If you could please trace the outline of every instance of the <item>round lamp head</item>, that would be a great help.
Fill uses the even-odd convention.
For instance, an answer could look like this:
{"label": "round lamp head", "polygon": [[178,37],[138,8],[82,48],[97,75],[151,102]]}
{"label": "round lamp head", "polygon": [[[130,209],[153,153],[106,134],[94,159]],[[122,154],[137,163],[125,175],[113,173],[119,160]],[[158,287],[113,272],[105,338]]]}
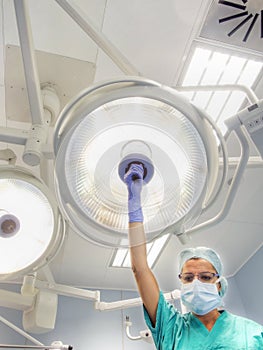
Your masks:
{"label": "round lamp head", "polygon": [[55,200],[45,185],[33,175],[24,169],[12,166],[2,166],[0,170],[0,280],[15,278],[36,270],[49,262],[58,250],[62,242],[64,234],[64,227]]}
{"label": "round lamp head", "polygon": [[56,157],[55,173],[57,194],[62,210],[75,230],[88,239],[96,243],[111,247],[128,247],[128,224],[127,189],[123,179],[123,175],[131,162],[137,161],[145,165],[145,184],[142,191],[142,204],[147,242],[165,233],[178,232],[191,226],[199,216],[204,204],[208,199],[217,177],[218,169],[218,148],[212,127],[202,113],[175,91],[151,81],[135,78],[130,78],[101,84],[84,91],[66,106],[59,117],[55,130],[54,146]]}

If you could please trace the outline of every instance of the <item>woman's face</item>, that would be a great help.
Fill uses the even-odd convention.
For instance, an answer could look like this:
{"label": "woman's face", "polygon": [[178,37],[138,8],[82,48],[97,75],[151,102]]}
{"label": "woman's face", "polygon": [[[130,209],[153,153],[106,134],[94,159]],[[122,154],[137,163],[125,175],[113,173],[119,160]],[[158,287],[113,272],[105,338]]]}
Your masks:
{"label": "woman's face", "polygon": [[[191,273],[197,276],[194,277],[198,279],[197,274],[204,272],[218,273],[210,262],[204,259],[198,258],[187,260],[183,266],[181,273]],[[207,283],[215,283],[218,278],[219,277],[215,276]],[[220,283],[217,284],[218,290],[222,289],[221,288]]]}

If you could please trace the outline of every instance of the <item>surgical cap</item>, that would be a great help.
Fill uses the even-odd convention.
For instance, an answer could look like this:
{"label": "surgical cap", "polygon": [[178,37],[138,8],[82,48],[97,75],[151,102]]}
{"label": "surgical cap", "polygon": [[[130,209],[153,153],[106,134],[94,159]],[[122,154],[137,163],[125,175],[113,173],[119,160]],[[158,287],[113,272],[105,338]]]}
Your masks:
{"label": "surgical cap", "polygon": [[226,278],[222,276],[223,272],[223,265],[221,261],[220,257],[213,249],[205,247],[198,247],[194,248],[189,248],[182,251],[179,255],[179,271],[182,271],[183,266],[185,263],[187,261],[194,258],[199,258],[204,259],[208,261],[212,264],[219,275],[220,277],[221,289],[219,293],[222,297],[225,295],[227,288],[228,284]]}

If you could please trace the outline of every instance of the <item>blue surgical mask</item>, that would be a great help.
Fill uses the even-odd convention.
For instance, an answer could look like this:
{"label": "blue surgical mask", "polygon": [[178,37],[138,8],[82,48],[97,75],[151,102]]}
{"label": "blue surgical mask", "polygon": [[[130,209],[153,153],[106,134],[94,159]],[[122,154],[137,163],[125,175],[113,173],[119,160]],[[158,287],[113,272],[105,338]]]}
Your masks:
{"label": "blue surgical mask", "polygon": [[193,312],[198,315],[204,315],[217,308],[222,305],[222,299],[218,292],[216,283],[205,283],[201,282],[196,278],[192,283],[182,284],[181,291],[181,299],[183,303],[187,308],[188,310]]}

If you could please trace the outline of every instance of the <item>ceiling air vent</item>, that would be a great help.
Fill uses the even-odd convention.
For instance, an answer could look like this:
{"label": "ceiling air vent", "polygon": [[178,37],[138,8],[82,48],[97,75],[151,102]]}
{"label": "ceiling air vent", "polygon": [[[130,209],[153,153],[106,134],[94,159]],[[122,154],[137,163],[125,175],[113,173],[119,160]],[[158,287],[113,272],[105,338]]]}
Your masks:
{"label": "ceiling air vent", "polygon": [[263,53],[263,2],[260,0],[239,0],[231,1],[217,0],[212,3],[200,34],[200,37],[244,48]]}

